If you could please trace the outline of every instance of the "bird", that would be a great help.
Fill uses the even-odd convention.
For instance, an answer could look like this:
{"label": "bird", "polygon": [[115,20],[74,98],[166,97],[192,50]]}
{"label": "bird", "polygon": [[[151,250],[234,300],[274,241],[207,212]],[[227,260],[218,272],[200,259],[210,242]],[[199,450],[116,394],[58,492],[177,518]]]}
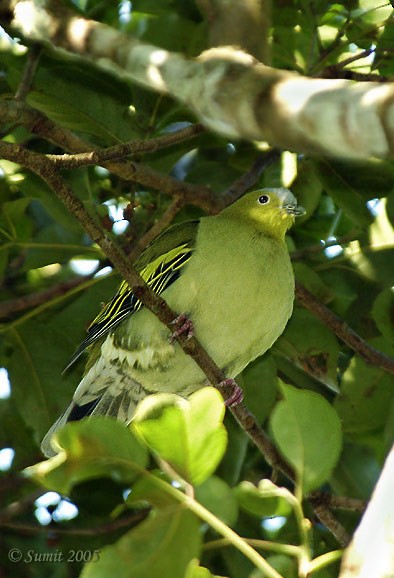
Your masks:
{"label": "bird", "polygon": [[[179,313],[179,319],[187,332],[193,333],[229,380],[236,377],[250,362],[267,351],[282,333],[292,313],[294,297],[294,275],[284,235],[298,217],[305,212],[288,188],[264,188],[247,193],[217,214],[173,225],[165,230],[144,249],[134,266],[150,287],[162,296],[173,310]],[[44,437],[40,448],[48,458],[60,451],[51,440],[54,433],[67,422],[77,420],[93,415],[109,415],[129,425],[139,401],[152,393],[171,392],[185,397],[208,384],[206,376],[193,359],[185,353],[176,339],[177,331],[172,335],[164,324],[136,298],[127,283],[123,280],[117,292],[89,326],[86,337],[71,359],[68,368],[87,350],[88,356],[84,373],[70,404]]]}

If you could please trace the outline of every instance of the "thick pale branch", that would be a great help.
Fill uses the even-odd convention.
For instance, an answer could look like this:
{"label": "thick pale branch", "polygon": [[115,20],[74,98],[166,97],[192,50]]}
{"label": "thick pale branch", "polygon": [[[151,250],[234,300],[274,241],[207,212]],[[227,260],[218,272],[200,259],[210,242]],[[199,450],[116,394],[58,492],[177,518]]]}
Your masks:
{"label": "thick pale branch", "polygon": [[144,44],[106,25],[81,18],[54,1],[21,0],[4,3],[2,20],[29,39],[48,43],[81,56],[156,91],[169,94],[193,110],[200,121],[213,130],[231,137],[268,141],[273,145],[304,152],[315,152],[352,158],[394,157],[394,83],[379,84],[375,82],[355,83],[346,80],[312,79],[265,66],[246,53],[229,47],[209,50],[197,59],[189,59],[151,45]]}
{"label": "thick pale branch", "polygon": [[394,468],[394,445],[386,458],[382,472],[374,490],[373,494],[362,520],[355,532],[351,543],[343,558],[339,578],[388,578],[393,576],[394,566],[394,502],[392,498],[393,492]]}

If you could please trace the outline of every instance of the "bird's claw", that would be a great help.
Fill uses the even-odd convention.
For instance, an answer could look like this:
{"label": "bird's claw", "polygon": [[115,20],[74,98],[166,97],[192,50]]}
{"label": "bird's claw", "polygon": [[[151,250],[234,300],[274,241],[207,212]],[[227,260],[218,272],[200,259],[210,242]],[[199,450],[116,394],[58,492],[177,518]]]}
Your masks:
{"label": "bird's claw", "polygon": [[231,407],[235,406],[239,404],[243,401],[244,394],[242,388],[238,385],[234,379],[229,378],[220,382],[218,385],[219,388],[232,388],[230,396],[225,400],[225,404],[227,407]]}
{"label": "bird's claw", "polygon": [[194,334],[194,330],[193,323],[185,314],[181,314],[174,319],[170,324],[177,326],[177,327],[170,336],[169,339],[171,343],[175,342],[181,335],[185,335],[188,340],[192,338]]}

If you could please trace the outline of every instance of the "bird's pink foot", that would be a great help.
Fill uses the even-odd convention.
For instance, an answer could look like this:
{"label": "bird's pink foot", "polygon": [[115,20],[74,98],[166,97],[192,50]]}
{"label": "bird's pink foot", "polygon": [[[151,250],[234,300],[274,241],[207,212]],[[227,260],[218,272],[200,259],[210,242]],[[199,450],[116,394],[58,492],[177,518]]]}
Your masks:
{"label": "bird's pink foot", "polygon": [[244,396],[242,388],[238,385],[234,379],[228,378],[219,383],[217,387],[231,388],[231,393],[229,397],[225,401],[225,405],[228,407],[236,406],[242,402]]}
{"label": "bird's pink foot", "polygon": [[186,335],[186,338],[189,339],[194,336],[194,330],[193,323],[185,314],[181,314],[172,321],[172,325],[177,327],[170,336],[170,342],[173,343],[178,337],[182,335]]}

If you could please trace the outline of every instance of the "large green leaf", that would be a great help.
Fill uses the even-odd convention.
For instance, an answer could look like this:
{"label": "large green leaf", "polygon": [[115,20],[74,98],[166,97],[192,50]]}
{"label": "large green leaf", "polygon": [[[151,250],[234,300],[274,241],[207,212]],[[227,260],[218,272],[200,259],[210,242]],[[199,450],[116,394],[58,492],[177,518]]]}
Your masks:
{"label": "large green leaf", "polygon": [[139,405],[132,426],[158,456],[168,462],[178,475],[194,485],[198,485],[205,481],[216,468],[224,453],[227,441],[227,434],[223,425],[224,405],[222,397],[218,391],[210,386],[200,390],[191,395],[187,400],[174,394],[155,394],[143,400]]}
{"label": "large green leaf", "polygon": [[[384,177],[381,181],[381,173],[385,171],[383,166],[379,170],[375,172],[376,178],[367,190],[364,189],[358,179],[362,167],[355,165],[325,160],[323,161],[316,161],[316,167],[322,183],[326,191],[333,199],[338,206],[358,225],[364,227],[368,226],[373,220],[372,216],[366,206],[366,201],[372,198],[387,195],[387,183]],[[390,164],[390,178],[392,178],[392,168]]]}
{"label": "large green leaf", "polygon": [[[355,354],[342,377],[341,393],[335,401],[334,405],[342,422],[344,432],[366,432],[384,426],[388,417],[391,401],[394,397],[393,379],[391,375],[378,367],[367,363]],[[387,348],[388,354],[391,350],[383,338],[377,338],[370,343],[380,350]]]}
{"label": "large green leaf", "polygon": [[27,99],[28,103],[46,114],[55,122],[68,129],[90,134],[100,138],[108,145],[134,138],[138,135],[138,129],[133,116],[128,107],[132,104],[130,88],[118,78],[103,71],[97,74],[96,69],[91,64],[73,60],[65,61],[45,57],[41,61],[30,92]]}
{"label": "large green leaf", "polygon": [[372,316],[379,330],[382,334],[390,343],[394,344],[394,291],[392,287],[384,289],[375,300],[372,307]]}
{"label": "large green leaf", "polygon": [[233,527],[238,517],[238,504],[232,489],[222,479],[217,476],[212,476],[196,488],[195,498],[199,502],[207,509],[226,524]]}
{"label": "large green leaf", "polygon": [[134,529],[128,532],[114,544],[106,547],[102,550],[98,561],[88,563],[81,574],[81,578],[107,578],[112,575],[121,578],[162,578],[164,577],[184,578],[186,569],[190,561],[199,556],[201,543],[200,522],[191,512],[181,506],[174,506],[157,511],[153,511],[147,519]]}
{"label": "large green leaf", "polygon": [[315,392],[301,391],[289,385],[282,384],[283,399],[276,406],[271,416],[270,425],[275,443],[283,456],[293,467],[305,493],[315,489],[328,480],[339,458],[342,445],[341,423],[333,407],[321,396]]}
{"label": "large green leaf", "polygon": [[53,443],[60,453],[54,457],[28,468],[25,473],[46,488],[62,494],[68,494],[73,486],[79,483],[93,478],[108,477],[120,483],[130,483],[141,474],[148,461],[148,455],[145,448],[140,445],[130,430],[113,418],[94,416],[88,419],[69,423],[55,434]]}

